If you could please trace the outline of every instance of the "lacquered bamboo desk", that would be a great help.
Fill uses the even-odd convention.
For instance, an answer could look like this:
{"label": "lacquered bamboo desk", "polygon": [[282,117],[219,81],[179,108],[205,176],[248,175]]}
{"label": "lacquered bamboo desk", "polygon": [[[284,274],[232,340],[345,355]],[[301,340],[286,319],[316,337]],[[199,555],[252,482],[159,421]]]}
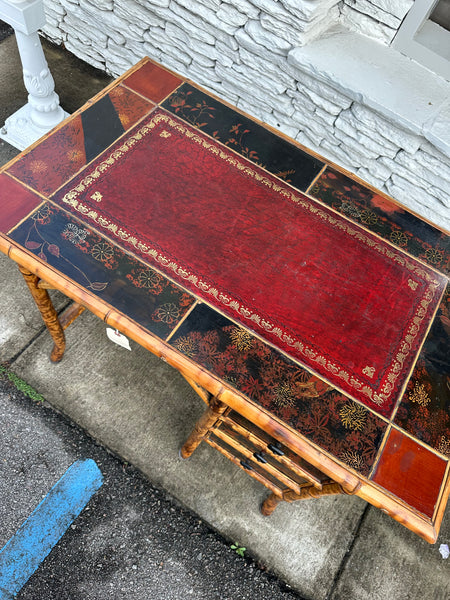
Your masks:
{"label": "lacquered bamboo desk", "polygon": [[[85,307],[177,368],[209,406],[181,450],[186,458],[204,439],[272,490],[261,509],[268,515],[279,502],[339,493],[358,494],[432,543],[436,540],[449,493],[450,428],[449,369],[450,290],[448,280],[450,248],[448,235],[409,212],[389,198],[214,97],[197,86],[145,59],[0,172],[0,249],[17,262],[54,341],[53,360],[61,360],[64,350],[64,329]],[[76,301],[59,320],[46,291],[53,286]]]}

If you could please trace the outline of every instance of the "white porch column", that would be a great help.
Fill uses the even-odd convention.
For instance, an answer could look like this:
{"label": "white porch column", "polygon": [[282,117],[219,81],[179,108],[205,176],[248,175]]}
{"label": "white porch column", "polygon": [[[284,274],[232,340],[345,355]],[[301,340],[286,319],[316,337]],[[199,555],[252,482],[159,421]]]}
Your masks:
{"label": "white porch column", "polygon": [[54,89],[54,82],[44,55],[37,30],[45,24],[45,17],[42,0],[0,0],[0,19],[8,23],[14,28],[23,69],[23,75],[25,86],[28,92],[28,103],[8,118],[0,131],[0,137],[12,145],[22,150],[33,143],[64,119],[67,115],[59,105],[59,98]]}

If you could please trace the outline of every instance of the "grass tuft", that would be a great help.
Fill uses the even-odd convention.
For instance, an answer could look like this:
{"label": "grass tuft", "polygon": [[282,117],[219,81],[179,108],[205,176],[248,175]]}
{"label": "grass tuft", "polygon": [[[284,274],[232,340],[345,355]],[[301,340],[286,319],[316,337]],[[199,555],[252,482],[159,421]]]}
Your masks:
{"label": "grass tuft", "polygon": [[32,400],[36,402],[44,402],[44,397],[39,393],[31,386],[9,369],[3,365],[0,365],[0,379],[5,380],[9,380],[13,384],[15,388],[21,392],[26,396]]}

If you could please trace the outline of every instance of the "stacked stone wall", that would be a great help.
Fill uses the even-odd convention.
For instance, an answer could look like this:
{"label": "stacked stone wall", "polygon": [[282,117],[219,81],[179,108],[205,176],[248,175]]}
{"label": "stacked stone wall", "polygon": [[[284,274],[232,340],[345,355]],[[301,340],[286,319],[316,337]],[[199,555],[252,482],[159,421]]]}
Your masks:
{"label": "stacked stone wall", "polygon": [[411,7],[414,0],[344,0],[340,6],[341,14],[341,22],[348,28],[377,39],[377,40],[386,44],[390,44],[394,37],[404,18]]}
{"label": "stacked stone wall", "polygon": [[339,5],[333,0],[44,0],[48,21],[44,34],[87,62],[114,75],[120,74],[145,55],[149,56],[201,84],[246,112],[279,129],[301,143],[351,171],[433,221],[450,229],[448,189],[450,185],[450,159],[423,137],[415,134],[364,105],[358,98],[321,81],[311,72],[297,68],[288,58],[291,50],[321,35],[329,25],[343,19],[357,29],[360,15],[381,25],[376,31],[386,31],[379,39],[387,43],[411,4],[411,0],[358,0],[356,11],[353,0],[347,0]]}

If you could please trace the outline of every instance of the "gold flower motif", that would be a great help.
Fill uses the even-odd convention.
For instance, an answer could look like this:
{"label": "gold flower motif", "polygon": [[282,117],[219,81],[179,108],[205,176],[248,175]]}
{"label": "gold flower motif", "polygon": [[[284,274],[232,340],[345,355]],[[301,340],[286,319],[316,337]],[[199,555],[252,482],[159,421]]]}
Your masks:
{"label": "gold flower motif", "polygon": [[90,196],[93,200],[97,202],[101,202],[102,198],[103,198],[102,194],[98,191],[96,191]]}
{"label": "gold flower motif", "polygon": [[360,218],[362,222],[369,225],[377,223],[378,219],[378,217],[374,212],[367,209],[361,213],[361,214]]}
{"label": "gold flower motif", "polygon": [[339,413],[342,423],[346,429],[350,429],[358,431],[363,431],[365,426],[367,417],[367,413],[365,409],[361,406],[356,404],[348,403],[340,409]]}
{"label": "gold flower motif", "polygon": [[439,443],[438,450],[440,452],[445,455],[450,456],[450,439],[443,435],[442,435]]}
{"label": "gold flower motif", "polygon": [[362,471],[365,466],[364,460],[357,452],[353,451],[346,451],[340,454],[341,460],[351,467],[357,470]]}
{"label": "gold flower motif", "polygon": [[244,351],[250,349],[253,343],[253,339],[250,333],[243,328],[235,327],[230,334],[231,341],[233,346],[240,351]]}
{"label": "gold flower motif", "polygon": [[74,224],[70,223],[65,226],[65,228],[62,233],[62,234],[67,240],[74,244],[77,244],[82,242],[86,239],[88,232],[86,229],[81,228]]}
{"label": "gold flower motif", "polygon": [[30,164],[30,170],[31,170],[33,174],[41,174],[46,172],[48,168],[47,164],[44,161],[40,160],[32,160]]}
{"label": "gold flower motif", "polygon": [[433,264],[438,264],[442,261],[443,257],[443,253],[440,251],[436,249],[428,249],[425,254],[426,258]]}
{"label": "gold flower motif", "polygon": [[408,241],[408,238],[405,233],[398,231],[392,231],[390,235],[390,239],[392,243],[396,244],[397,246],[402,247],[406,246]]}
{"label": "gold flower motif", "polygon": [[367,375],[369,378],[373,378],[373,377],[375,373],[375,368],[373,367],[367,366],[362,369],[363,374]]}
{"label": "gold flower motif", "polygon": [[177,349],[181,352],[187,356],[191,358],[195,356],[198,350],[198,346],[196,342],[191,338],[187,336],[183,336],[178,339],[174,344]]}
{"label": "gold flower motif", "polygon": [[48,205],[47,204],[42,206],[32,215],[33,220],[43,220],[48,218],[50,214],[50,209]]}
{"label": "gold flower motif", "polygon": [[147,288],[152,289],[158,287],[163,279],[161,275],[151,270],[144,270],[139,273],[137,278],[141,286]]}
{"label": "gold flower motif", "polygon": [[417,289],[418,285],[418,282],[411,280],[413,279],[408,279],[408,285],[413,291]]}
{"label": "gold flower motif", "polygon": [[109,259],[113,256],[114,252],[113,247],[109,244],[105,242],[101,242],[95,245],[92,249],[91,254],[95,260],[101,261],[101,262],[105,261]]}
{"label": "gold flower motif", "polygon": [[342,202],[341,207],[342,212],[356,218],[360,218],[361,216],[361,211],[352,203],[347,201],[343,201],[345,202]]}
{"label": "gold flower motif", "polygon": [[160,306],[155,312],[155,317],[160,321],[169,324],[171,324],[180,317],[180,312],[179,308],[176,304],[172,303],[167,303]]}
{"label": "gold flower motif", "polygon": [[416,382],[413,391],[409,395],[409,400],[418,404],[424,407],[428,405],[431,401],[431,399],[427,393],[425,387],[423,383]]}
{"label": "gold flower motif", "polygon": [[295,398],[294,392],[288,383],[282,383],[274,389],[274,401],[277,406],[282,407],[289,407],[293,405]]}
{"label": "gold flower motif", "polygon": [[77,162],[81,161],[84,157],[84,155],[82,151],[78,149],[72,149],[68,151],[67,151],[66,155],[68,160],[71,162]]}

